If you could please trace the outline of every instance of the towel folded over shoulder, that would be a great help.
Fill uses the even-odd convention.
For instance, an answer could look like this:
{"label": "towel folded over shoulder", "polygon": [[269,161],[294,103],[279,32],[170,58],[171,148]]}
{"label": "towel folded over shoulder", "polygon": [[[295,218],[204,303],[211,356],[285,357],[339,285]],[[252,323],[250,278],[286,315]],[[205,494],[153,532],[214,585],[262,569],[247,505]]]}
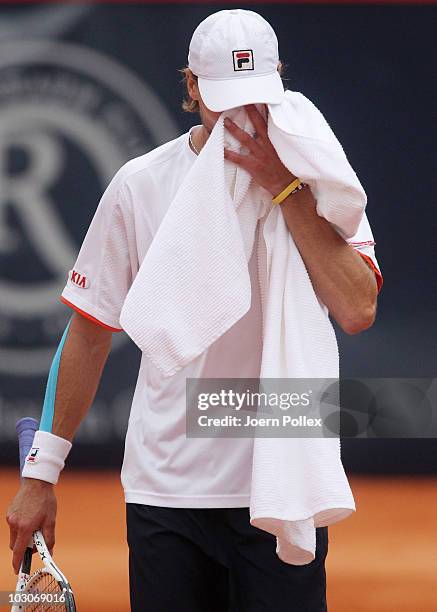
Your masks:
{"label": "towel folded over shoulder", "polygon": [[[258,221],[262,229],[257,247],[261,273],[263,317],[263,347],[260,378],[338,378],[338,348],[326,307],[316,297],[304,263],[284,220],[280,206],[272,206],[270,194],[255,183],[247,172],[224,159],[224,146],[238,150],[240,146],[224,128],[223,117],[228,116],[250,133],[253,129],[244,107],[222,113],[202,151],[193,164],[170,205],[125,300],[120,319],[122,327],[164,376],[172,376],[204,351],[250,309],[251,287],[248,266]],[[250,514],[252,524],[277,536],[277,554],[287,563],[306,564],[315,558],[315,528],[341,520],[355,509],[354,500],[341,462],[339,438],[260,438],[254,440]],[[268,135],[284,165],[295,175],[308,184],[317,202],[317,213],[328,220],[345,239],[356,233],[366,205],[366,195],[339,142],[320,111],[300,92],[287,91],[281,104],[268,106]]]}

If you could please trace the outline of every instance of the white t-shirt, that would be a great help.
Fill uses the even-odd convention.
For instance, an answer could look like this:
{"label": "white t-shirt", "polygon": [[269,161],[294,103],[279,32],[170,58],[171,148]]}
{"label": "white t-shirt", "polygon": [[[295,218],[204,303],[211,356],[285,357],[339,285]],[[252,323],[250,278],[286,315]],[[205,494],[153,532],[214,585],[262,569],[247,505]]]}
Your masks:
{"label": "white t-shirt", "polygon": [[[250,498],[252,438],[187,438],[185,433],[186,419],[185,391],[187,378],[258,378],[260,372],[262,345],[262,318],[255,244],[248,266],[253,290],[251,307],[244,317],[187,366],[170,378],[164,378],[158,370],[143,354],[129,420],[122,473],[122,481],[127,502],[173,507],[203,508],[212,507],[248,507]],[[157,230],[178,188],[196,157],[185,134],[125,164],[117,173],[103,195],[60,299],[77,311],[98,323],[115,331],[121,331],[119,317],[124,300]],[[376,271],[379,285],[381,279],[374,253],[373,238],[368,222],[364,218],[357,233],[350,242]],[[257,230],[255,242],[260,238]]]}

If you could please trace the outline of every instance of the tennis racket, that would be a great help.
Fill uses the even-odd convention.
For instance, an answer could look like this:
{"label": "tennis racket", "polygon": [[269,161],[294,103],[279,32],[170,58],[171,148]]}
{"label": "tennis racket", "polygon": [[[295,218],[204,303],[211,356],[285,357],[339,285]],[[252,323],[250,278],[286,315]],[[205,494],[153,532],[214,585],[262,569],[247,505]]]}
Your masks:
{"label": "tennis racket", "polygon": [[[77,612],[73,593],[70,584],[53,560],[46,545],[42,532],[38,530],[33,533],[31,541],[26,549],[20,569],[16,589],[18,602],[12,606],[11,612]],[[38,423],[34,418],[26,417],[19,420],[16,425],[19,443],[20,465],[20,475],[23,468],[25,459],[31,449],[35,432],[38,428]],[[44,567],[31,573],[32,553],[34,544]]]}

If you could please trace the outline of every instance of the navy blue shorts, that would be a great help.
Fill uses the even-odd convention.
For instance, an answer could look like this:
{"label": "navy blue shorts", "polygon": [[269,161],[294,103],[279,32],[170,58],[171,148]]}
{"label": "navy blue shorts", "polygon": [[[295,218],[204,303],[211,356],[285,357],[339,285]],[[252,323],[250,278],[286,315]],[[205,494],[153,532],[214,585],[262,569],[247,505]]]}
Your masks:
{"label": "navy blue shorts", "polygon": [[327,612],[325,561],[328,549],[328,527],[316,529],[316,558],[305,566],[295,566],[284,563],[277,557],[275,537],[250,525],[248,508],[216,509],[186,509],[161,507],[128,503],[127,508],[127,533],[128,537],[131,611],[139,612]]}

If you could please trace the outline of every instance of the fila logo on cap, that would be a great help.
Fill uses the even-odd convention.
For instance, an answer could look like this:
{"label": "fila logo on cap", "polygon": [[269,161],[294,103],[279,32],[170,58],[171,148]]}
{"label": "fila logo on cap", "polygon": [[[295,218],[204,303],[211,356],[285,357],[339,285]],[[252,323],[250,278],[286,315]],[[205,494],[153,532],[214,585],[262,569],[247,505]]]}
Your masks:
{"label": "fila logo on cap", "polygon": [[232,50],[234,71],[254,70],[253,50]]}

